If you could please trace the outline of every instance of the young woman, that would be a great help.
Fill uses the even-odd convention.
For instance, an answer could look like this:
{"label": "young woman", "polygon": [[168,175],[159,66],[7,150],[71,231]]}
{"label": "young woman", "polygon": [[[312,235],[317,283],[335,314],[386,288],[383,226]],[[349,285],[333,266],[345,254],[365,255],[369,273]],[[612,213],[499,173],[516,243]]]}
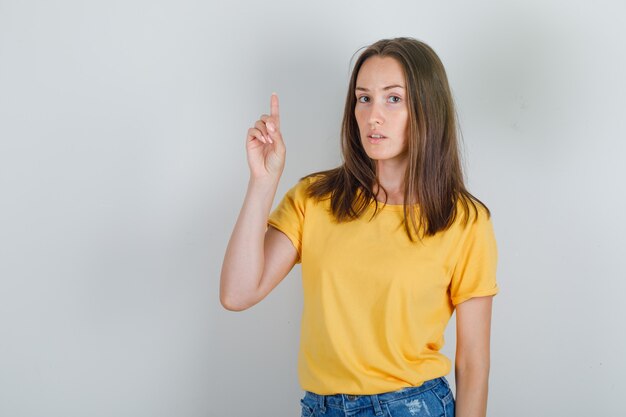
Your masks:
{"label": "young woman", "polygon": [[[286,150],[280,127],[278,96],[272,94],[270,115],[264,114],[248,131],[246,146],[251,174],[245,200],[226,251],[221,275],[220,302],[229,310],[244,310],[261,301],[288,273],[297,262],[302,264],[304,303],[298,361],[299,381],[306,395],[301,399],[302,416],[455,416],[482,417],[486,415],[490,353],[490,330],[492,298],[498,291],[496,280],[497,249],[489,209],[465,189],[458,150],[455,110],[444,67],[433,49],[412,37],[380,40],[364,50],[356,61],[350,81],[342,127],[342,166],[304,176],[287,192],[275,210],[269,213],[285,161]],[[451,361],[441,353],[445,328],[455,308],[457,320],[457,338],[455,365],[456,401],[445,377],[451,369]]]}

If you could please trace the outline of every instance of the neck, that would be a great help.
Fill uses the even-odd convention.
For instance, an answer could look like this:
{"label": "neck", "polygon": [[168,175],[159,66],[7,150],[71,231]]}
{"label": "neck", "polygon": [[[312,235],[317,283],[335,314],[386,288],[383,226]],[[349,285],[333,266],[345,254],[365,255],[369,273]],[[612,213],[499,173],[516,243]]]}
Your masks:
{"label": "neck", "polygon": [[[378,180],[381,185],[388,193],[398,195],[403,195],[404,191],[404,179],[407,166],[407,161],[406,158],[400,161],[392,160],[376,160],[376,172]],[[378,189],[373,191],[377,193]]]}

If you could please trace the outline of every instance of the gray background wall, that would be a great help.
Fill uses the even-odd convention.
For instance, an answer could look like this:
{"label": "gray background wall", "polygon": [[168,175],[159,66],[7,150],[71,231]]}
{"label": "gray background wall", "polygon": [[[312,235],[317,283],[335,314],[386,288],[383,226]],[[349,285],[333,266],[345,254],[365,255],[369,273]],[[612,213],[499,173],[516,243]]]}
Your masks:
{"label": "gray background wall", "polygon": [[[299,416],[302,391],[297,383],[296,364],[302,296],[299,265],[262,303],[240,314],[224,310],[218,301],[219,275],[224,252],[244,197],[248,175],[244,144],[246,131],[261,113],[268,112],[270,92],[279,93],[288,159],[275,202],[300,176],[339,164],[339,129],[352,54],[359,48],[384,37],[411,36],[429,42],[445,63],[458,106],[469,188],[491,207],[500,251],[498,275],[501,292],[494,300],[489,416],[557,416],[624,415],[626,336],[622,329],[626,242],[624,180],[626,84],[626,7],[622,1],[471,1],[231,2],[227,4],[205,1],[28,1],[0,0],[0,416]],[[454,316],[447,330],[445,352],[454,359]]]}

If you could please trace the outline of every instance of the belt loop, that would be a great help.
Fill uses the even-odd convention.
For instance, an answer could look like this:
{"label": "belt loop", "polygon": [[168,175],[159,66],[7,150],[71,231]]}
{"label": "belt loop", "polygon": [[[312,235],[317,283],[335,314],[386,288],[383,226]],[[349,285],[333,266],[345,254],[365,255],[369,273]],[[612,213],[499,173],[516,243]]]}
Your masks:
{"label": "belt loop", "polygon": [[372,394],[370,396],[375,413],[377,416],[383,415],[383,411],[380,404],[379,399],[377,394]]}
{"label": "belt loop", "polygon": [[326,400],[326,395],[319,395],[319,407],[321,412],[325,414],[326,413],[326,409],[325,402],[326,404],[325,398]]}

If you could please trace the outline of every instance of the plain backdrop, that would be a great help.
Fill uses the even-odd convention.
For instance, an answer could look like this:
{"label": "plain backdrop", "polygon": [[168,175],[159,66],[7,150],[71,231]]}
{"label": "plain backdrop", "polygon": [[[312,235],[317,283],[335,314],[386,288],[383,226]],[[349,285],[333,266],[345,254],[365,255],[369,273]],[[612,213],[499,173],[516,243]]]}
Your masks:
{"label": "plain backdrop", "polygon": [[[245,150],[245,131],[268,109],[271,91],[279,93],[287,162],[274,204],[302,175],[340,164],[339,131],[350,68],[356,50],[384,37],[411,36],[432,45],[446,67],[458,109],[468,188],[491,208],[499,249],[498,281],[501,292],[494,298],[489,417],[625,415],[626,334],[623,330],[626,256],[625,198],[626,108],[626,4],[622,1],[287,1],[110,0],[90,1],[0,0],[0,415],[8,417],[131,416],[135,417],[298,416],[303,392],[297,382],[296,365],[302,297],[300,265],[264,300],[246,312],[228,312],[219,303],[219,276],[225,249],[244,198],[249,174]],[[455,315],[447,328],[444,352],[454,359]],[[454,371],[447,376],[454,389]]]}

